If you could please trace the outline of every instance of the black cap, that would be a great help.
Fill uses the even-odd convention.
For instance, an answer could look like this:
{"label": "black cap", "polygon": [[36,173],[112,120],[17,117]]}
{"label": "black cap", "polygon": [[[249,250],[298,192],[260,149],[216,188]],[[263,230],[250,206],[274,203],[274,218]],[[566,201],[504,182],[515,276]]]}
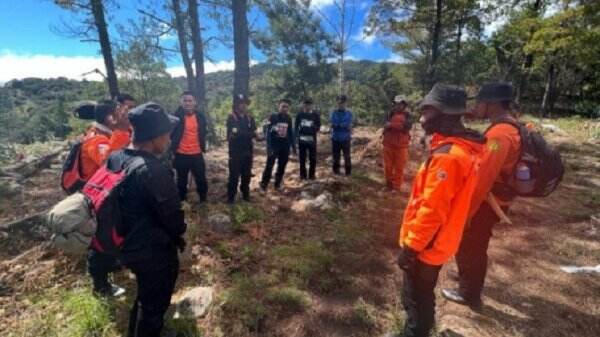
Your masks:
{"label": "black cap", "polygon": [[237,104],[243,102],[250,105],[251,101],[246,95],[242,94],[236,94],[234,97],[234,104]]}
{"label": "black cap", "polygon": [[303,101],[304,104],[313,104],[313,99],[310,97],[305,97]]}
{"label": "black cap", "polygon": [[159,104],[152,102],[148,102],[137,107],[129,111],[128,117],[133,127],[133,142],[139,142],[148,141],[154,139],[171,132],[178,123],[179,119],[167,113]]}
{"label": "black cap", "polygon": [[437,83],[425,97],[418,106],[421,108],[428,105],[436,108],[445,114],[452,115],[461,115],[466,113],[466,101],[467,97],[466,92],[462,87],[447,84]]}
{"label": "black cap", "polygon": [[488,102],[492,102],[513,101],[513,93],[514,89],[512,83],[508,82],[490,82],[482,85],[476,97],[477,101]]}
{"label": "black cap", "polygon": [[345,95],[339,95],[336,97],[336,101],[339,102],[346,102],[347,100],[347,96]]}

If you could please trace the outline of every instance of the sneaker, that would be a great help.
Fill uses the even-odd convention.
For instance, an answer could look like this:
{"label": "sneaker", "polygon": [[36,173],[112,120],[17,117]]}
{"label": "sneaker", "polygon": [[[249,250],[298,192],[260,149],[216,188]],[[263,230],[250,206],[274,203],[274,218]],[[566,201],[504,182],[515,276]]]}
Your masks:
{"label": "sneaker", "polygon": [[482,305],[482,302],[480,298],[474,299],[470,299],[466,297],[457,289],[442,289],[442,296],[448,300],[459,304],[468,306],[475,310],[481,309]]}
{"label": "sneaker", "polygon": [[99,296],[106,297],[119,297],[125,294],[126,290],[118,285],[112,284],[109,283],[109,286],[103,289],[99,289],[94,290],[94,293],[98,294]]}

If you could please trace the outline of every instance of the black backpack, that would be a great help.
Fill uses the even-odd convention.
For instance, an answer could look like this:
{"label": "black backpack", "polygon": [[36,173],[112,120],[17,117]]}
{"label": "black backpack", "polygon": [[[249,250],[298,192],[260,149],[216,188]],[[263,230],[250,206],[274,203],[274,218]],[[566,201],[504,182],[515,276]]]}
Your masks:
{"label": "black backpack", "polygon": [[[507,177],[503,177],[506,184],[502,184],[504,189],[508,188],[513,195],[524,197],[546,197],[556,189],[562,180],[565,171],[562,159],[558,150],[554,147],[548,144],[541,134],[538,131],[530,129],[523,123],[510,120],[504,120],[493,124],[490,128],[495,125],[501,123],[509,124],[518,129],[521,141],[521,152],[516,166],[512,173]],[[531,186],[526,189],[521,188],[521,182],[516,178],[518,165],[523,165],[528,166],[531,178],[529,182]],[[495,186],[494,193],[497,191],[497,186]]]}

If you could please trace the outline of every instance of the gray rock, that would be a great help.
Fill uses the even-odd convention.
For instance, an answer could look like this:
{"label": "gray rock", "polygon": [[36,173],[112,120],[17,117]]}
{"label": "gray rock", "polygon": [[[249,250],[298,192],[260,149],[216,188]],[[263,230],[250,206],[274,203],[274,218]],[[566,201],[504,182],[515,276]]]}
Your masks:
{"label": "gray rock", "polygon": [[311,198],[303,198],[297,201],[292,205],[291,209],[296,212],[302,212],[306,211],[310,209],[318,209],[323,210],[332,208],[332,195],[328,192],[324,192],[320,194],[320,195],[313,199]]}
{"label": "gray rock", "polygon": [[176,319],[184,317],[187,318],[195,318],[204,317],[213,301],[214,291],[212,287],[196,287],[186,292],[175,305],[176,309],[174,317]]}
{"label": "gray rock", "polygon": [[209,229],[215,232],[222,233],[228,233],[233,230],[232,226],[232,222],[230,216],[222,213],[217,213],[209,216],[208,221]]}

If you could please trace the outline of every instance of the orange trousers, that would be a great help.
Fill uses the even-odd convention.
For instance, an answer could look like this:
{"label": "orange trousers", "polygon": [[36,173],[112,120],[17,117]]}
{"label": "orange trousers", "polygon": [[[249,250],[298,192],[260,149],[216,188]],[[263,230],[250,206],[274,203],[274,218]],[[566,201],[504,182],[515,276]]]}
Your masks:
{"label": "orange trousers", "polygon": [[387,184],[392,188],[396,190],[400,190],[403,180],[403,174],[405,166],[408,160],[408,147],[394,147],[384,146],[383,149],[384,169],[385,177]]}

